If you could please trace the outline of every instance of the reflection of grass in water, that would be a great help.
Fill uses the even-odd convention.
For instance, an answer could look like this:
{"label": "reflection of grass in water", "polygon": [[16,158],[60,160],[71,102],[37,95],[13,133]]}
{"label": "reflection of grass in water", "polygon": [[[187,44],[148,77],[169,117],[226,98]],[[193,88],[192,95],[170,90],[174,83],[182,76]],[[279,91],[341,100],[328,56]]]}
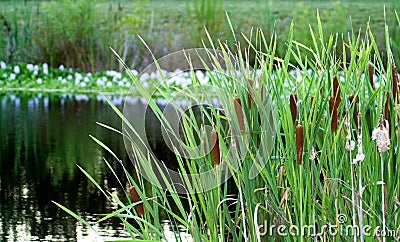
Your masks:
{"label": "reflection of grass in water", "polygon": [[[293,40],[292,30],[287,41],[287,52],[283,59],[277,58],[275,41],[267,42],[262,32],[255,33],[256,43],[262,43],[267,51],[259,54],[261,72],[260,76],[245,71],[245,58],[239,55],[240,51],[232,53],[221,47],[225,57],[232,55],[238,58],[235,63],[240,70],[258,83],[258,88],[251,88],[252,99],[248,99],[246,80],[242,85],[224,82],[226,78],[211,78],[220,102],[228,100],[233,109],[233,98],[240,98],[244,118],[250,131],[244,135],[250,142],[245,157],[239,157],[241,162],[238,168],[232,168],[232,183],[238,192],[232,195],[227,182],[214,189],[195,194],[198,183],[188,187],[188,194],[168,193],[154,185],[146,190],[144,178],[136,173],[133,179],[130,173],[116,174],[116,178],[126,175],[130,182],[144,208],[144,216],[139,215],[134,208],[138,203],[126,202],[130,197],[125,186],[120,186],[126,196],[106,195],[119,205],[116,210],[102,218],[118,217],[133,237],[156,240],[167,239],[160,223],[160,211],[166,212],[173,224],[183,225],[195,241],[219,241],[228,238],[234,241],[281,240],[301,240],[304,236],[300,232],[288,237],[282,237],[277,227],[281,225],[288,229],[292,226],[315,226],[320,229],[329,224],[339,226],[338,231],[350,225],[364,224],[374,228],[386,223],[388,229],[395,230],[400,226],[398,197],[400,176],[397,171],[399,155],[395,148],[399,144],[397,107],[398,99],[393,97],[389,98],[390,143],[389,150],[380,154],[376,150],[377,143],[372,140],[371,133],[378,122],[383,122],[380,118],[385,106],[385,90],[391,92],[391,69],[384,64],[394,59],[383,60],[372,33],[368,27],[365,36],[351,36],[342,43],[332,35],[324,42],[322,24],[318,18],[316,32],[311,32],[313,43],[309,46]],[[232,143],[231,134],[238,134],[242,131],[235,114],[229,120],[230,127],[222,127],[220,120],[228,118],[211,106],[211,115],[207,117],[219,134],[221,156],[225,158]],[[275,108],[273,112],[276,131],[272,154],[268,153],[265,132],[269,129],[257,120],[264,110],[266,93],[272,98]],[[215,167],[209,154],[208,158],[187,159],[177,156],[180,173],[196,173]],[[186,115],[182,123],[186,146],[196,147],[195,137],[201,137],[201,129],[193,125],[196,116]],[[355,157],[351,150],[348,142],[358,136],[363,145],[356,151],[365,154],[365,161],[352,163]],[[133,154],[138,161],[148,161],[152,158],[147,151],[141,150],[138,143],[131,142]],[[369,62],[373,63],[380,87],[375,90],[371,87],[367,75]],[[352,113],[356,105],[362,118],[359,123],[363,132],[358,134],[356,119],[349,117],[349,123],[345,122],[346,113]],[[316,233],[322,232],[321,236],[329,240],[351,239],[354,235],[332,234],[317,229]],[[261,161],[268,161],[255,179],[249,179],[253,166]],[[149,100],[151,107],[161,120],[166,118],[156,105]],[[118,109],[108,102],[129,129],[129,122]],[[141,87],[139,82],[133,77],[136,85],[143,97],[149,97],[147,91]],[[336,44],[343,45],[345,49],[340,56],[334,54]],[[289,105],[289,96],[292,92],[296,94],[296,105]],[[392,55],[389,42],[389,33],[385,32],[387,40],[386,49],[388,56]],[[289,73],[294,68],[301,77],[297,79]],[[343,72],[343,80],[333,81],[335,76],[339,78],[339,72]],[[172,95],[167,91],[159,93],[167,99]],[[368,242],[376,238],[360,234]],[[248,100],[261,109],[249,108]],[[349,95],[354,95],[353,100],[358,99],[358,103],[348,101]],[[290,65],[291,57],[295,59],[299,66]],[[163,183],[168,175],[164,173],[158,182]],[[234,142],[238,150],[243,141],[239,140]],[[84,173],[91,181],[97,184],[90,174]],[[231,59],[225,58],[225,62],[231,67]],[[98,144],[107,149],[106,145],[95,139]],[[149,172],[158,167],[145,167]],[[178,229],[174,228],[175,236],[179,237]],[[362,201],[364,210],[357,207]],[[339,125],[330,125],[337,119]],[[184,203],[189,203],[189,209],[185,209]],[[305,56],[301,50],[306,50],[309,55]],[[343,217],[349,219],[342,225]],[[314,238],[310,235],[305,235],[309,240]],[[261,223],[268,228],[260,228]],[[294,108],[297,114],[292,117]],[[295,163],[301,159],[303,164]],[[346,134],[352,135],[346,140]],[[178,211],[171,208],[176,205]]]}
{"label": "reflection of grass in water", "polygon": [[[53,185],[57,185],[66,177],[73,177],[77,170],[76,163],[83,167],[95,171],[94,177],[100,178],[105,167],[102,159],[104,152],[90,140],[89,134],[105,136],[105,131],[94,124],[98,120],[103,120],[117,126],[119,121],[114,118],[104,102],[99,102],[93,99],[86,101],[76,101],[72,98],[62,98],[58,95],[45,95],[41,97],[33,94],[16,94],[13,101],[9,95],[2,95],[2,112],[0,130],[2,134],[1,139],[2,152],[0,152],[0,161],[13,164],[15,177],[18,177],[20,166],[29,167],[29,176],[37,176],[39,179],[50,171]],[[108,135],[107,142],[120,152],[123,146],[119,136]],[[9,160],[10,156],[14,160]]]}

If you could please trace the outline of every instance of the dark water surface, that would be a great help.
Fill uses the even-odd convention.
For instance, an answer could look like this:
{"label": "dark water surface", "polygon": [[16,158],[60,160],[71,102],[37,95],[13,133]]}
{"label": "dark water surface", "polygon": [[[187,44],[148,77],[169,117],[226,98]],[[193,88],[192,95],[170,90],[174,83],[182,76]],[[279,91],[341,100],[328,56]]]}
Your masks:
{"label": "dark water surface", "polygon": [[[99,184],[107,190],[123,197],[123,190],[104,162],[103,156],[113,165],[123,184],[126,183],[120,164],[90,138],[89,134],[98,138],[112,149],[124,162],[129,169],[131,163],[126,153],[121,135],[99,126],[95,122],[100,122],[121,130],[121,121],[107,103],[99,97],[88,97],[83,95],[27,94],[0,94],[0,241],[99,241],[94,232],[54,205],[51,201],[58,202],[92,222],[98,221],[99,217],[92,214],[110,213],[116,205],[109,202],[79,170],[77,164],[89,172]],[[111,219],[94,226],[102,238],[114,237],[128,237],[118,219]],[[113,101],[121,110],[124,98],[115,96]]]}

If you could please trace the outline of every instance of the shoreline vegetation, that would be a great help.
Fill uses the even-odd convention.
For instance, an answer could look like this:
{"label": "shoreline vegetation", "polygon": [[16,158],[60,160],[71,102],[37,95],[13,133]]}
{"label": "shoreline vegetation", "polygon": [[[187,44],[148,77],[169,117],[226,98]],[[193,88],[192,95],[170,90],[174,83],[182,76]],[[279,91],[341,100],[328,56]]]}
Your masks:
{"label": "shoreline vegetation", "polygon": [[[183,49],[201,47],[208,39],[204,29],[206,27],[213,40],[213,44],[218,44],[218,40],[227,45],[232,51],[236,40],[243,45],[247,44],[246,36],[254,35],[258,28],[262,30],[267,41],[276,36],[276,55],[283,59],[287,46],[287,39],[291,22],[294,22],[292,39],[309,46],[313,45],[313,40],[310,34],[310,27],[314,30],[318,28],[315,18],[318,8],[326,42],[331,33],[340,39],[347,38],[349,34],[363,33],[367,24],[374,35],[379,53],[385,56],[385,24],[391,37],[392,52],[395,57],[400,55],[400,30],[395,12],[400,6],[398,1],[308,1],[262,1],[258,0],[240,1],[205,0],[185,1],[174,0],[162,1],[96,1],[86,0],[42,1],[34,0],[32,1],[2,1],[0,12],[0,60],[13,64],[20,63],[47,63],[54,68],[63,65],[86,72],[94,73],[105,70],[114,70],[123,71],[123,67],[117,62],[110,48],[114,49],[131,69],[140,70],[152,62],[152,57],[138,36],[144,40],[156,58]],[[235,35],[231,30],[226,16],[229,16]],[[343,47],[339,45],[336,50],[340,54]],[[255,53],[249,53],[254,58],[249,61],[254,62]],[[256,47],[263,48],[260,44],[254,43]],[[295,64],[296,60],[291,57],[290,61]]]}

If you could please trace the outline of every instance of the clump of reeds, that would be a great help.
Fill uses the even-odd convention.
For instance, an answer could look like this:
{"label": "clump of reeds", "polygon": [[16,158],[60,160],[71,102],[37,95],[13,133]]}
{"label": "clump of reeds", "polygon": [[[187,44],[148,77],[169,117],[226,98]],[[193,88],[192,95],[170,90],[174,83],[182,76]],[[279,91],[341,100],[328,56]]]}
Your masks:
{"label": "clump of reeds", "polygon": [[138,204],[134,206],[136,211],[138,215],[142,217],[144,214],[143,204],[138,202],[142,201],[139,195],[134,186],[131,186],[129,190],[131,197],[131,198],[133,202]]}

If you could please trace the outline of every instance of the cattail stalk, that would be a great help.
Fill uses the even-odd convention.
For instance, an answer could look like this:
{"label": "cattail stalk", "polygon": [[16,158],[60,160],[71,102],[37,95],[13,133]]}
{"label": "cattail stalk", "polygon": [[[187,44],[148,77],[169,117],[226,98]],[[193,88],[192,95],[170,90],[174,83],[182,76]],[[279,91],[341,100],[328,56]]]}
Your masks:
{"label": "cattail stalk", "polygon": [[[356,213],[357,201],[355,193],[355,182],[354,175],[355,171],[354,164],[352,158],[352,152],[354,149],[354,141],[352,141],[351,132],[351,125],[348,110],[346,110],[345,122],[345,126],[347,134],[346,139],[346,148],[349,152],[349,156],[351,171],[351,182],[352,202],[352,224],[354,228],[357,224],[356,223]],[[354,232],[353,237],[354,242],[358,241],[357,240],[357,234],[355,233]]]}
{"label": "cattail stalk", "polygon": [[211,153],[212,155],[213,162],[215,165],[219,165],[220,163],[220,155],[219,140],[217,131],[213,130],[212,129],[210,136],[211,134],[211,143],[213,146]]}
{"label": "cattail stalk", "polygon": [[296,140],[296,156],[297,162],[300,166],[302,163],[302,159],[304,144],[304,130],[302,125],[297,125],[295,130]]}
{"label": "cattail stalk", "polygon": [[[131,197],[133,202],[136,203],[141,201],[141,199],[139,195],[134,186],[131,186],[129,190]],[[142,217],[143,217],[144,213],[143,205],[144,204],[140,203],[136,205],[135,204],[135,209],[138,215]]]}
{"label": "cattail stalk", "polygon": [[[362,202],[363,190],[364,189],[362,185],[362,161],[364,160],[365,156],[363,153],[362,148],[362,136],[361,113],[358,113],[357,118],[357,123],[359,124],[358,129],[358,155],[356,156],[360,156],[357,161],[359,161],[359,167],[358,165],[359,171],[359,177],[358,175],[359,181],[358,180],[359,185],[359,193],[358,212],[359,228],[363,228],[363,206]],[[364,242],[364,233],[363,229],[360,229],[360,242]]]}
{"label": "cattail stalk", "polygon": [[295,94],[290,94],[289,101],[290,110],[292,119],[293,126],[295,124],[297,115],[297,110],[296,99],[297,99]]}
{"label": "cattail stalk", "polygon": [[234,101],[234,107],[235,111],[238,121],[240,129],[241,134],[243,135],[244,133],[244,115],[242,109],[241,101],[240,98],[235,98]]}
{"label": "cattail stalk", "polygon": [[369,61],[368,66],[369,82],[373,90],[375,90],[373,79],[374,72],[373,67],[371,61],[370,63]]}

